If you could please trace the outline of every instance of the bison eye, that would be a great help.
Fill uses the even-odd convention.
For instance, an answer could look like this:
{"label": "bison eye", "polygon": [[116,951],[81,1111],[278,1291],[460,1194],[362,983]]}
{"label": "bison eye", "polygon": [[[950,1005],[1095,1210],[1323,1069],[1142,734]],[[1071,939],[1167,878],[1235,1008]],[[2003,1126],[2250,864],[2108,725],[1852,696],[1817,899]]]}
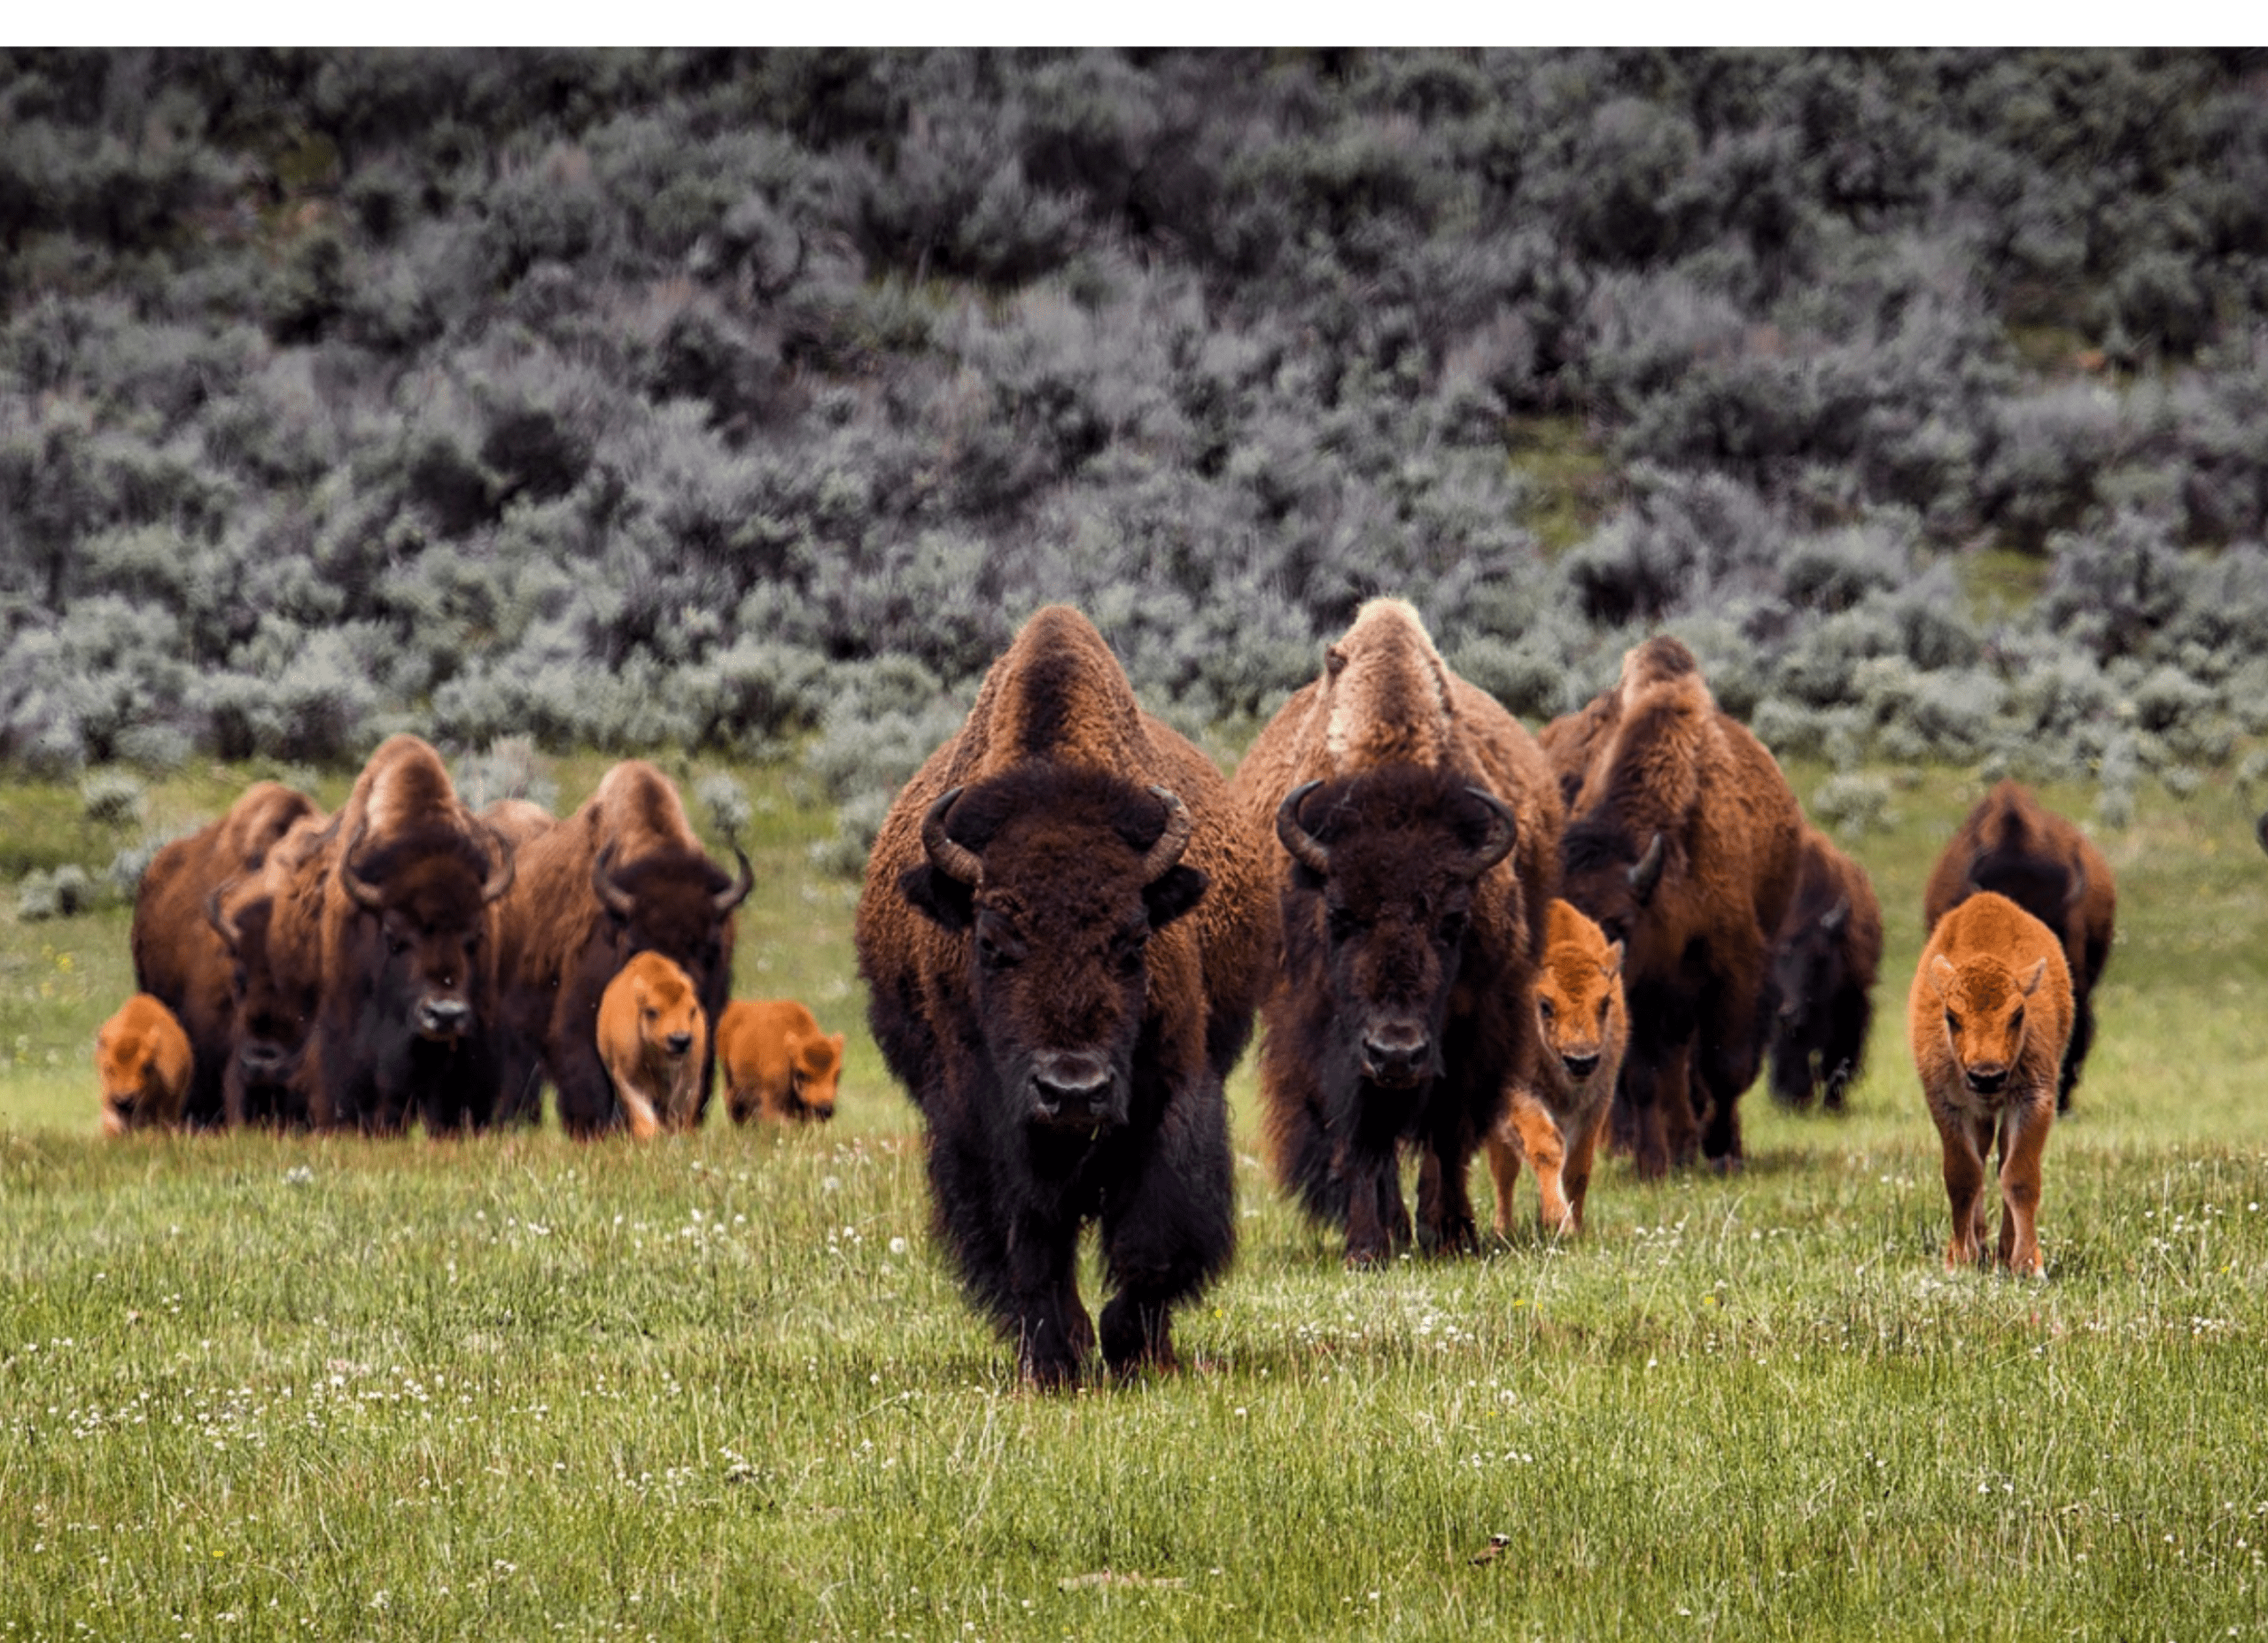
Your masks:
{"label": "bison eye", "polygon": [[2025,1017],[2024,1008],[2021,1004],[2015,1010],[2010,1021],[2010,1031],[2021,1031],[2024,1024]]}
{"label": "bison eye", "polygon": [[1352,938],[1361,929],[1360,921],[1349,909],[1342,906],[1329,909],[1326,917],[1326,930],[1332,942],[1343,942]]}
{"label": "bison eye", "polygon": [[1945,1013],[1945,1021],[1948,1032],[1957,1034],[1960,1030],[1960,1023],[1952,1011],[1948,1010]]}
{"label": "bison eye", "polygon": [[1003,946],[988,936],[979,935],[976,945],[979,962],[985,969],[997,972],[1013,968],[1017,961],[1016,956]]}
{"label": "bison eye", "polygon": [[1556,1019],[1556,1007],[1549,998],[1537,998],[1537,1008],[1540,1017],[1544,1020],[1549,1021]]}
{"label": "bison eye", "polygon": [[1462,913],[1450,913],[1441,918],[1437,927],[1437,939],[1443,946],[1454,946],[1462,940],[1467,926],[1467,916]]}
{"label": "bison eye", "polygon": [[408,951],[410,944],[408,939],[396,933],[389,932],[386,936],[389,951],[393,956],[400,956]]}

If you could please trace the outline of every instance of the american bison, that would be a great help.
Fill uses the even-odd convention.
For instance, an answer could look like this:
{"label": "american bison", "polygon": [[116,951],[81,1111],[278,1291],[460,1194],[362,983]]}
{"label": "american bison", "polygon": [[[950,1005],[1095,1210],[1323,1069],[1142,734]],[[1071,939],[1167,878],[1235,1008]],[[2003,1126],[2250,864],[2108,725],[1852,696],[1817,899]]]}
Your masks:
{"label": "american bison", "polygon": [[1828,1111],[1842,1111],[1846,1089],[1860,1072],[1872,1018],[1871,992],[1876,979],[1884,942],[1880,905],[1865,871],[1813,828],[1806,827],[1797,888],[1778,934],[1773,965],[1774,1014],[1769,1043],[1771,1090],[1789,1106],[1806,1106],[1816,1094]]}
{"label": "american bison", "polygon": [[304,1129],[312,1120],[303,1070],[304,1052],[321,1001],[322,978],[321,945],[322,879],[303,864],[326,837],[329,818],[314,811],[301,817],[269,850],[260,870],[224,886],[207,901],[208,917],[229,959],[231,1019],[227,1064],[223,1073],[223,1108],[228,1122]]}
{"label": "american bison", "polygon": [[512,848],[459,802],[439,756],[422,740],[407,734],[392,737],[373,754],[345,804],[298,866],[319,882],[321,1001],[305,1055],[311,1116],[319,1128],[351,1128],[374,1134],[401,1134],[414,1112],[431,1135],[485,1127],[495,1102],[495,907],[515,875]]}
{"label": "american bison", "polygon": [[1654,1179],[1698,1150],[1724,1167],[1743,1156],[1736,1104],[1758,1072],[1765,1042],[1771,948],[1795,890],[1802,822],[1796,799],[1768,750],[1716,703],[1689,647],[1665,635],[1631,649],[1614,688],[1548,738],[1564,779],[1580,776],[1573,815],[1561,841],[1562,894],[1625,947],[1624,981],[1632,1026],[1613,1122],[1625,1126],[1640,1174]]}
{"label": "american bison", "polygon": [[2102,974],[2114,938],[2116,896],[2115,877],[2106,858],[2075,825],[2046,808],[2020,783],[2004,779],[1964,818],[1933,867],[1923,893],[1926,927],[1932,930],[1948,911],[1977,890],[1995,891],[2011,899],[2057,934],[2074,988],[2075,1019],[2058,1081],[2057,1110],[2068,1111],[2095,1031],[2091,994]]}
{"label": "american bison", "polygon": [[1449,671],[1409,604],[1375,599],[1327,651],[1322,677],[1301,688],[1261,732],[1237,771],[1232,788],[1242,827],[1272,866],[1272,907],[1282,953],[1262,1007],[1261,1087],[1268,1144],[1278,1175],[1314,1218],[1345,1228],[1345,1258],[1356,1266],[1381,1260],[1412,1235],[1399,1174],[1404,1144],[1419,1155],[1417,1240],[1428,1251],[1478,1246],[1467,1180],[1472,1156],[1497,1119],[1514,1071],[1526,1064],[1534,1032],[1532,995],[1562,817],[1559,797],[1536,742],[1497,702]]}
{"label": "american bison", "polygon": [[196,1128],[217,1125],[224,1119],[223,1077],[229,1060],[232,1022],[229,957],[206,916],[211,897],[229,882],[260,869],[268,850],[298,819],[316,809],[307,795],[270,780],[250,787],[222,817],[187,837],[167,843],[154,855],[137,890],[129,939],[136,989],[155,996],[176,1017],[191,1044],[195,1065],[183,1116]]}
{"label": "american bison", "polygon": [[[642,760],[615,764],[578,811],[522,843],[514,887],[503,904],[501,924],[501,985],[504,1029],[501,1117],[529,1122],[540,1116],[540,1077],[547,1073],[555,1089],[561,1124],[571,1135],[591,1137],[627,1121],[596,1048],[596,1022],[602,996],[611,979],[637,952],[657,951],[690,977],[706,1019],[716,1020],[728,998],[734,935],[734,914],[754,884],[746,854],[737,851],[738,876],[729,875],[711,861],[690,826],[676,788],[658,768]],[[714,1061],[711,1049],[704,1050],[697,1079],[695,1122],[705,1111]]]}
{"label": "american bison", "polygon": [[924,1118],[936,1221],[972,1298],[1014,1339],[1022,1372],[1045,1385],[1077,1376],[1097,1341],[1076,1284],[1077,1237],[1096,1221],[1113,1295],[1100,1315],[1099,1350],[1112,1370],[1174,1363],[1169,1313],[1225,1268],[1233,1244],[1231,1154],[1223,1079],[1247,1037],[1263,937],[1258,859],[1232,822],[1226,785],[1197,747],[1140,709],[1121,666],[1094,627],[1074,609],[1052,606],[1035,614],[989,671],[964,727],[933,753],[895,799],[871,854],[855,926],[876,1042]]}
{"label": "american bison", "polygon": [[736,1125],[758,1118],[775,1122],[830,1120],[834,1114],[846,1039],[844,1034],[826,1035],[807,1007],[794,1000],[737,1000],[727,1005],[716,1030],[717,1050],[729,1115]]}
{"label": "american bison", "polygon": [[645,1140],[663,1129],[687,1132],[696,1126],[699,1111],[697,1080],[708,1050],[707,1021],[690,980],[680,967],[656,952],[635,954],[608,984],[602,996],[596,1030],[597,1047],[632,1135]]}
{"label": "american bison", "polygon": [[180,1124],[192,1074],[193,1052],[189,1038],[173,1012],[159,999],[144,992],[130,997],[99,1029],[95,1048],[103,1130],[113,1136],[144,1128],[172,1128]]}
{"label": "american bison", "polygon": [[2054,931],[2008,897],[1987,890],[1969,895],[1938,921],[1924,948],[1909,996],[1908,1031],[1923,1095],[1941,1138],[1944,1177],[1953,1221],[1946,1262],[1949,1271],[1978,1259],[1988,1230],[1982,1191],[1986,1157],[1998,1139],[2002,1211],[1997,1256],[2013,1273],[2037,1276],[2043,1268],[2036,1229],[2044,1149],[2055,1118],[2055,1091],[2074,1019],[2073,990],[2062,946]]}
{"label": "american bison", "polygon": [[1562,899],[1550,903],[1546,947],[1534,987],[1537,1034],[1531,1075],[1515,1083],[1506,1111],[1483,1142],[1495,1189],[1494,1228],[1501,1238],[1511,1236],[1512,1194],[1524,1159],[1537,1175],[1542,1225],[1551,1233],[1581,1233],[1596,1143],[1604,1128],[1627,1041],[1628,1018],[1621,984],[1622,948],[1607,942],[1596,925]]}

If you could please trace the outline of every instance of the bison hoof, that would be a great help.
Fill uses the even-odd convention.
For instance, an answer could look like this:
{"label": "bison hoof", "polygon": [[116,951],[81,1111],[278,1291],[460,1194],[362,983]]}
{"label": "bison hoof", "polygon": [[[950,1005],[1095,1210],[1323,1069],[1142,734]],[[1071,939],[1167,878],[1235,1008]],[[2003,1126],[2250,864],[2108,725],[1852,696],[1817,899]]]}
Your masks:
{"label": "bison hoof", "polygon": [[1477,1252],[1479,1244],[1475,1224],[1469,1219],[1447,1220],[1438,1227],[1420,1226],[1419,1232],[1420,1245],[1428,1255],[1454,1255]]}
{"label": "bison hoof", "polygon": [[1154,1304],[1144,1305],[1123,1296],[1115,1298],[1104,1307],[1100,1321],[1100,1347],[1106,1365],[1115,1374],[1129,1375],[1148,1368],[1168,1372],[1177,1367],[1171,1339],[1169,1314],[1166,1307]]}

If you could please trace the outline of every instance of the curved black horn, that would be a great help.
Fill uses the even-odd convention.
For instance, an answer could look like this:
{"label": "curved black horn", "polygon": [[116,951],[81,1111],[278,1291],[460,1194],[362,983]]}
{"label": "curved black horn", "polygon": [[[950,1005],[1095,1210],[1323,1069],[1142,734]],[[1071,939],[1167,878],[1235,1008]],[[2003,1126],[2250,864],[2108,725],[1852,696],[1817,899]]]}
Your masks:
{"label": "curved black horn", "polygon": [[383,911],[384,898],[381,889],[361,876],[354,864],[367,830],[367,821],[360,823],[339,858],[338,872],[340,882],[358,905],[369,911],[377,912]]}
{"label": "curved black horn", "polygon": [[1819,920],[1821,930],[1831,934],[1839,931],[1850,915],[1852,904],[1847,896],[1840,898]]}
{"label": "curved black horn", "polygon": [[1628,872],[1628,883],[1633,892],[1642,903],[1650,898],[1659,881],[1666,863],[1666,841],[1663,833],[1656,831],[1645,853]]}
{"label": "curved black horn", "polygon": [[1319,781],[1309,781],[1292,790],[1280,802],[1276,819],[1276,830],[1279,841],[1293,857],[1318,874],[1328,876],[1330,850],[1304,828],[1298,813],[1305,798],[1323,784]]}
{"label": "curved black horn", "polygon": [[1518,841],[1518,820],[1511,809],[1492,794],[1480,787],[1469,786],[1465,790],[1487,806],[1492,814],[1491,830],[1475,851],[1475,877],[1488,871],[1510,854]]}
{"label": "curved black horn", "polygon": [[730,913],[744,901],[752,890],[754,879],[752,867],[743,849],[736,843],[733,846],[737,863],[737,874],[732,884],[716,894],[712,903],[716,914],[720,918]]}
{"label": "curved black horn", "polygon": [[2071,871],[2070,885],[2064,901],[2065,909],[2075,907],[2085,897],[2088,887],[2088,879],[2083,866],[2075,866]]}
{"label": "curved black horn", "polygon": [[494,903],[508,892],[515,880],[517,865],[515,850],[509,839],[493,825],[484,823],[480,825],[488,836],[491,869],[482,888],[483,905]]}
{"label": "curved black horn", "polygon": [[1177,794],[1163,786],[1153,785],[1148,789],[1166,808],[1168,813],[1164,827],[1145,857],[1140,872],[1144,884],[1154,883],[1180,862],[1193,831],[1193,819]]}
{"label": "curved black horn", "polygon": [[929,863],[936,871],[958,882],[975,887],[980,881],[983,872],[980,856],[949,837],[946,824],[948,814],[964,790],[955,786],[933,802],[925,815],[921,829],[921,841]]}
{"label": "curved black horn", "polygon": [[233,954],[237,947],[239,934],[236,919],[224,911],[224,898],[243,880],[241,875],[227,880],[213,891],[206,900],[205,911],[208,923]]}
{"label": "curved black horn", "polygon": [[602,849],[594,861],[592,872],[592,888],[602,908],[617,918],[627,919],[635,912],[635,899],[613,880],[610,869],[616,848],[610,844]]}

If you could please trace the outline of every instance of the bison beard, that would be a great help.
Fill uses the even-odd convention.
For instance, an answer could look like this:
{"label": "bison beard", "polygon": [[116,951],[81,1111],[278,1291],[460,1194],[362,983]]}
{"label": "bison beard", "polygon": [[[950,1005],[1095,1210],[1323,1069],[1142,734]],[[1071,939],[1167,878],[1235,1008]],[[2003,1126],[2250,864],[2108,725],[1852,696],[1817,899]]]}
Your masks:
{"label": "bison beard", "polygon": [[1426,1250],[1472,1249],[1478,1238],[1466,1182],[1471,1158],[1503,1106],[1507,1070],[1522,1052],[1525,993],[1506,977],[1511,956],[1474,939],[1473,897],[1490,892],[1482,877],[1518,843],[1517,821],[1502,802],[1446,771],[1388,766],[1362,776],[1293,789],[1278,810],[1278,835],[1295,864],[1282,893],[1285,980],[1264,1006],[1263,1077],[1273,1147],[1285,1177],[1310,1214],[1346,1228],[1348,1262],[1375,1262],[1411,1236],[1397,1168],[1401,1144],[1412,1143],[1421,1158],[1417,1237]]}
{"label": "bison beard", "polygon": [[[897,877],[903,898],[955,939],[956,968],[931,979],[929,1016],[901,1019],[923,1004],[874,993],[876,1035],[929,1122],[928,1165],[939,1229],[974,1296],[1016,1340],[1025,1372],[1043,1384],[1074,1377],[1097,1342],[1075,1282],[1078,1232],[1099,1219],[1104,1263],[1116,1292],[1101,1313],[1100,1351],[1113,1369],[1172,1361],[1169,1309],[1226,1266],[1233,1242],[1226,1106],[1220,1078],[1204,1058],[1205,1005],[1183,942],[1178,974],[1158,973],[1151,941],[1194,907],[1208,886],[1204,874],[1179,863],[1192,825],[1179,798],[1108,775],[1036,762],[934,802],[921,830],[925,859]],[[932,1044],[935,1054],[905,1059],[905,1047]]]}

